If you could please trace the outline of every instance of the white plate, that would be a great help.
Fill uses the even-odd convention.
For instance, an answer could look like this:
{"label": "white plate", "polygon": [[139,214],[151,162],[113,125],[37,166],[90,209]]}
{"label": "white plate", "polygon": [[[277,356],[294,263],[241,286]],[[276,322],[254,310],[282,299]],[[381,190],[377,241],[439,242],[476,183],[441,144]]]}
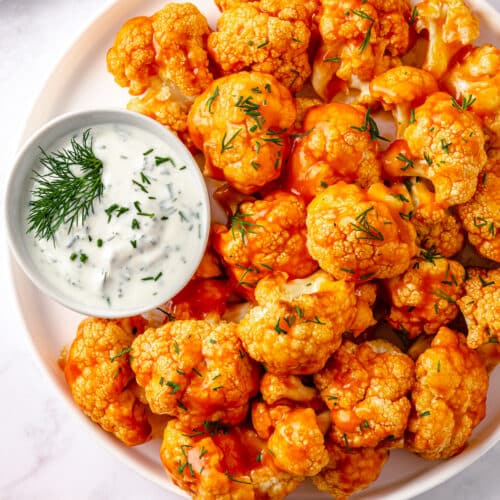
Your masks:
{"label": "white plate", "polygon": [[[117,0],[103,11],[79,36],[52,72],[36,101],[28,120],[23,139],[27,139],[36,129],[52,118],[65,112],[111,106],[124,107],[129,97],[126,91],[118,87],[106,70],[105,55],[121,25],[130,17],[153,13],[165,4],[167,0]],[[61,348],[71,342],[81,317],[47,298],[33,286],[12,260],[11,266],[18,302],[30,341],[43,370],[85,428],[89,430],[92,438],[98,439],[128,465],[157,484],[184,497],[185,493],[173,486],[163,470],[158,455],[159,441],[133,448],[127,448],[90,421],[75,407],[57,362]],[[486,418],[475,431],[466,450],[458,456],[443,462],[429,462],[402,450],[393,451],[379,479],[355,498],[394,500],[410,498],[436,486],[464,469],[500,440],[500,370],[496,370],[491,378]],[[489,42],[500,44],[500,14],[482,0],[469,0],[469,4],[481,20],[481,33],[480,43]],[[213,27],[219,13],[211,0],[191,0],[207,17]],[[305,484],[290,497],[296,500],[331,498],[318,492],[309,484]]]}

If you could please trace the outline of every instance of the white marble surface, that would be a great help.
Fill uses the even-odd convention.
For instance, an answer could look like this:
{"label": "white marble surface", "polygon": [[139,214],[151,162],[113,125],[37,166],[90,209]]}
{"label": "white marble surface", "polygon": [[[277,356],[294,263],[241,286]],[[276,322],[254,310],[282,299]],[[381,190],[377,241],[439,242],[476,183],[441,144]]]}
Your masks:
{"label": "white marble surface", "polygon": [[[37,366],[24,335],[22,322],[17,313],[9,278],[7,251],[1,234],[0,255],[0,274],[2,286],[0,294],[0,316],[3,320],[0,355],[0,500],[67,500],[124,500],[142,498],[164,500],[177,498],[142,478],[93,441],[88,433],[82,431],[68,413],[54,390],[45,381]],[[41,82],[71,40],[106,2],[102,0],[0,0],[0,141],[2,150],[0,168],[1,206],[3,211],[3,193],[6,171],[14,154],[22,127]],[[496,482],[500,457],[500,444],[455,478],[419,497],[418,500],[492,500],[500,498]],[[493,0],[493,4],[500,8],[500,0]]]}

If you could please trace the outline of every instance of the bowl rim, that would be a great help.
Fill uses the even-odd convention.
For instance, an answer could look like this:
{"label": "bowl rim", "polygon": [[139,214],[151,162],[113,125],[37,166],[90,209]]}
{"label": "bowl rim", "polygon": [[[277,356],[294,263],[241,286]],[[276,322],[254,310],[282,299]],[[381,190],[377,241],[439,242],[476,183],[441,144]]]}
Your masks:
{"label": "bowl rim", "polygon": [[[88,109],[65,113],[53,118],[38,129],[24,142],[11,164],[5,190],[4,213],[8,245],[16,261],[27,276],[43,293],[62,305],[81,314],[111,319],[132,316],[154,309],[172,298],[184,288],[195,273],[202,260],[209,238],[211,222],[210,202],[205,180],[195,159],[189,150],[174,133],[151,118],[133,111],[110,107],[111,108]],[[15,188],[23,185],[33,170],[29,157],[47,134],[60,130],[54,135],[60,138],[74,130],[79,129],[88,125],[74,125],[79,121],[87,121],[89,126],[114,122],[128,124],[152,132],[167,143],[178,153],[185,157],[187,169],[196,182],[202,214],[203,212],[200,246],[195,258],[189,260],[185,275],[176,287],[170,290],[168,295],[158,295],[161,299],[133,308],[110,309],[86,304],[65,293],[44,277],[45,273],[21,251],[21,246],[27,240],[25,232],[19,229],[15,223],[18,219],[12,215],[20,209],[26,197]]]}

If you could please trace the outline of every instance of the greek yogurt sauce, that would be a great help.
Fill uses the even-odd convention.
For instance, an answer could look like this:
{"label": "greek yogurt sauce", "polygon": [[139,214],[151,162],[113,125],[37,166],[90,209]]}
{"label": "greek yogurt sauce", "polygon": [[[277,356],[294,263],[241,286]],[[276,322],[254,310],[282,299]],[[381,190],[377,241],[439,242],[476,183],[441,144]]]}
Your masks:
{"label": "greek yogurt sauce", "polygon": [[[110,123],[88,127],[93,140],[93,152],[103,163],[102,180],[104,187],[101,199],[94,200],[94,212],[68,233],[68,225],[61,226],[55,234],[54,240],[28,238],[29,251],[34,262],[55,287],[78,302],[105,310],[136,310],[145,304],[156,306],[169,297],[168,290],[176,292],[185,284],[193,271],[193,260],[198,262],[208,223],[203,201],[200,197],[199,180],[174,154],[171,148],[155,134],[132,125]],[[74,137],[80,142],[85,128],[65,136],[46,149],[47,153],[70,148],[70,140]],[[45,169],[38,164],[37,171],[43,174]],[[24,220],[28,221],[28,206]]]}

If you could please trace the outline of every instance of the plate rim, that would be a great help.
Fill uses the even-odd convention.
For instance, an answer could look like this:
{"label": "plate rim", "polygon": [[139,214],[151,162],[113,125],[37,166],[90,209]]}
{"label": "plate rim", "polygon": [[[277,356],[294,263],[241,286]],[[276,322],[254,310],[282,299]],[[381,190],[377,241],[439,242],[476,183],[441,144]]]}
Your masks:
{"label": "plate rim", "polygon": [[[14,293],[16,309],[23,326],[23,335],[30,347],[30,352],[43,376],[68,408],[76,422],[80,422],[89,434],[114,456],[132,470],[161,488],[177,495],[182,498],[190,498],[186,493],[171,482],[162,480],[144,464],[129,455],[133,448],[125,447],[112,436],[102,430],[98,425],[85,416],[74,403],[68,392],[61,389],[61,384],[45,361],[31,333],[22,304],[21,287],[18,283],[18,278],[29,280],[14,259],[11,249],[7,245],[7,261],[10,279],[10,286]],[[407,500],[426,492],[447,481],[470,466],[500,441],[500,426],[497,422],[497,428],[487,437],[478,442],[474,439],[462,454],[442,462],[430,469],[420,472],[412,479],[401,486],[397,486],[397,491],[384,491],[394,489],[394,485],[388,485],[368,494],[356,493],[354,498],[369,500]],[[38,91],[31,100],[28,112],[18,135],[14,155],[16,155],[25,140],[31,135],[30,124],[36,114],[36,106],[65,60],[78,44],[83,36],[103,17],[107,15],[119,4],[126,3],[128,0],[108,0],[97,11],[58,53],[53,64],[48,66]],[[465,0],[468,6],[488,20],[491,26],[497,25],[498,34],[500,39],[500,12],[486,0]],[[182,0],[163,0],[167,3],[178,3]],[[11,165],[7,169],[7,175],[10,175]],[[461,456],[462,460],[456,462],[455,458]],[[425,481],[420,477],[425,475]],[[463,460],[465,453],[467,458]]]}

